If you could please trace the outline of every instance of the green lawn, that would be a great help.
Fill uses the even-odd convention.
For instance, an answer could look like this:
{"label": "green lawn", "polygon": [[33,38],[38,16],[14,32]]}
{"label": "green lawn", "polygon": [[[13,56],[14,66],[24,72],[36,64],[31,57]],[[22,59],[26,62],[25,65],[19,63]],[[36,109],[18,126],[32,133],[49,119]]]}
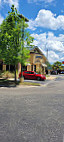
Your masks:
{"label": "green lawn", "polygon": [[41,86],[39,85],[41,84],[37,83],[25,82],[21,83],[20,81],[20,85],[25,85],[32,86],[30,85],[35,86]]}

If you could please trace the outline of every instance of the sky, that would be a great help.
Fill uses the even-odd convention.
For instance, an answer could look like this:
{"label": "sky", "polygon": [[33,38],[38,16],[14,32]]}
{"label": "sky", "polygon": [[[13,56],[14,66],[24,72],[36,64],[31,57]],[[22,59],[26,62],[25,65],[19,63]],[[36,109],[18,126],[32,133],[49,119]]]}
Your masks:
{"label": "sky", "polygon": [[[29,25],[28,29],[30,33],[34,38],[33,44],[38,47],[41,48],[44,54],[48,59],[51,64],[52,64],[57,61],[64,61],[64,0],[0,0],[0,25],[5,17],[6,18],[8,11],[11,11],[11,5],[14,4],[20,14],[22,14],[27,18],[29,19],[28,25]],[[47,49],[48,51],[48,58],[47,55]]]}

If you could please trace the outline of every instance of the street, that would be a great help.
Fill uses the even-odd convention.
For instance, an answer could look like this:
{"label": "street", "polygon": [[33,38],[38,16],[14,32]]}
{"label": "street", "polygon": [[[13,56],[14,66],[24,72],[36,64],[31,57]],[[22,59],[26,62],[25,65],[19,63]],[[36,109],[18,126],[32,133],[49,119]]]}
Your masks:
{"label": "street", "polygon": [[0,90],[0,142],[64,142],[64,101],[64,76],[61,76],[56,79],[52,81],[50,81],[41,86],[27,86],[11,87],[9,88],[5,87],[1,87]]}

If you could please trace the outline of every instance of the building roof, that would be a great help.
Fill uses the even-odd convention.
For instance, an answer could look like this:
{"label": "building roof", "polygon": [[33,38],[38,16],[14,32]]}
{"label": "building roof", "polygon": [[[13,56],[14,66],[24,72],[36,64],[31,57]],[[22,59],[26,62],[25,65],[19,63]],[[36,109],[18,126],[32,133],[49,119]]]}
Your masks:
{"label": "building roof", "polygon": [[32,47],[34,48],[29,48],[30,51],[34,51],[33,50],[35,51],[36,48],[46,59],[46,61],[48,61],[44,54],[42,49],[40,47],[36,46]]}

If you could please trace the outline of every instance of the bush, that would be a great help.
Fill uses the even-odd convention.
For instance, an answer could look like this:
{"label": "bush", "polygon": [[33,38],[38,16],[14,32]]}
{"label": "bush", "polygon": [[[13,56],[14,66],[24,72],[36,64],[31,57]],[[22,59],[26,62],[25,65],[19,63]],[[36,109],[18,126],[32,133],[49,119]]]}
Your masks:
{"label": "bush", "polygon": [[1,72],[0,75],[1,78],[14,78],[14,73],[12,73],[8,71],[3,71],[5,72]]}

